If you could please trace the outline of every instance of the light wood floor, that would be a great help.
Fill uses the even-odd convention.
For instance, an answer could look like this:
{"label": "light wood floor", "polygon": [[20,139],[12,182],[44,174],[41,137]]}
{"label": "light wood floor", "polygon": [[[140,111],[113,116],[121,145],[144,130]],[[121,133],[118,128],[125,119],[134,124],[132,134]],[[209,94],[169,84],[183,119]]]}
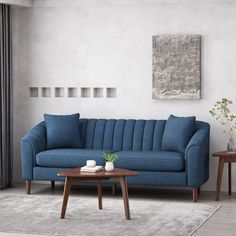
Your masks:
{"label": "light wood floor", "polygon": [[[222,207],[199,228],[194,234],[194,236],[236,236],[236,193],[234,193],[229,197],[226,192],[222,193],[221,192],[219,204],[222,204]],[[151,200],[155,199],[162,200],[167,200],[181,202],[191,201],[191,192],[189,191],[168,190],[152,189],[147,189],[129,188],[129,195],[130,199],[135,199],[139,198],[147,200]],[[53,194],[55,195],[62,196],[63,190],[63,185],[56,185],[55,191],[52,193],[50,190],[50,185],[44,184],[36,184],[36,183],[32,185],[32,194],[43,195],[49,195]],[[92,196],[96,196],[96,191],[94,187],[79,187],[75,186],[72,190],[71,194],[77,195]],[[25,195],[24,185],[18,185],[12,188],[0,191],[0,196],[9,195]],[[214,192],[204,192],[202,191],[199,198],[199,202],[205,203],[214,201]],[[23,234],[1,233],[0,231],[0,236],[34,236],[27,234]],[[111,188],[104,188],[103,191],[103,195],[109,197],[111,194]],[[117,195],[121,194],[119,188]]]}

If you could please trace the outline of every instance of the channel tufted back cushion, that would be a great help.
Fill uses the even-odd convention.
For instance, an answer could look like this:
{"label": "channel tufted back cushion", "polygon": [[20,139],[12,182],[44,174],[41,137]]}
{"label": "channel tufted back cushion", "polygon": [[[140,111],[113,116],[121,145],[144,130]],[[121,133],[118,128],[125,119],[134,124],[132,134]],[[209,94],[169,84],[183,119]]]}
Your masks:
{"label": "channel tufted back cushion", "polygon": [[165,125],[166,120],[133,120],[117,119],[119,120],[111,119],[80,119],[79,126],[80,124],[80,130],[83,142],[83,148],[90,149],[96,149],[113,150],[117,151],[121,150],[148,151],[157,151],[161,150],[162,137]]}

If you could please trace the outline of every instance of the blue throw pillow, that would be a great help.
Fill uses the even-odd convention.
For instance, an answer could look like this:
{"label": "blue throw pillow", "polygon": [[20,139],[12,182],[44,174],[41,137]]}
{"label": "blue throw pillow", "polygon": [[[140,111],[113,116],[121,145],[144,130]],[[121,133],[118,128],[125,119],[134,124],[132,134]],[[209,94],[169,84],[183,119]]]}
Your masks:
{"label": "blue throw pillow", "polygon": [[54,115],[44,114],[44,119],[46,124],[47,142],[47,149],[66,148],[80,148],[82,145],[79,126],[79,119],[80,115],[79,114],[67,115]]}
{"label": "blue throw pillow", "polygon": [[184,153],[186,147],[195,131],[196,116],[186,117],[178,117],[171,115],[170,115],[165,125],[162,141],[162,150],[175,151]]}

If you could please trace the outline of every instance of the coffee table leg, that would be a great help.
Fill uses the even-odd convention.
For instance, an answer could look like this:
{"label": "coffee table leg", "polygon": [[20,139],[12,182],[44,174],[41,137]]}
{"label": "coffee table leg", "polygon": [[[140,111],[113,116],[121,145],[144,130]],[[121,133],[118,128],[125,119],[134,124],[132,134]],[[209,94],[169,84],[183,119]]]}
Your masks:
{"label": "coffee table leg", "polygon": [[102,186],[101,181],[98,180],[97,183],[97,187],[98,197],[98,201],[99,209],[102,209]]}
{"label": "coffee table leg", "polygon": [[130,212],[129,205],[128,194],[128,190],[126,181],[125,177],[121,177],[120,180],[121,187],[124,204],[124,207],[126,219],[130,220]]}
{"label": "coffee table leg", "polygon": [[216,195],[215,200],[217,201],[219,200],[219,196],[220,192],[222,179],[223,173],[224,164],[224,160],[223,158],[219,158],[218,170],[217,181],[216,189],[217,187],[216,191]]}
{"label": "coffee table leg", "polygon": [[69,196],[72,183],[72,178],[66,177],[65,186],[64,185],[63,201],[61,212],[61,219],[64,219],[65,217],[66,210]]}

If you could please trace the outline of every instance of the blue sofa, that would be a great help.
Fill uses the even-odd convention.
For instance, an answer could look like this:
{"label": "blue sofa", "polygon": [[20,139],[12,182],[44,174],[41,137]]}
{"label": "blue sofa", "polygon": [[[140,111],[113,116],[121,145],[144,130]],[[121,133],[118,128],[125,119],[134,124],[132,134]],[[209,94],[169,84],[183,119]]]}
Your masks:
{"label": "blue sofa", "polygon": [[104,165],[103,152],[116,152],[120,159],[115,163],[115,167],[124,168],[139,171],[139,176],[126,179],[129,185],[186,186],[192,188],[193,194],[193,200],[196,201],[200,186],[208,180],[209,176],[209,133],[210,129],[209,124],[201,121],[196,121],[194,132],[187,145],[183,151],[163,150],[163,133],[165,128],[166,120],[152,120],[98,119],[79,119],[79,124],[82,143],[82,148],[64,148],[47,150],[47,136],[45,122],[41,122],[32,129],[22,138],[21,143],[22,177],[26,181],[27,193],[30,193],[31,180],[41,180],[52,181],[52,185],[56,181],[63,181],[63,177],[58,177],[57,173],[65,169],[84,166],[87,159],[95,159],[98,165]]}

